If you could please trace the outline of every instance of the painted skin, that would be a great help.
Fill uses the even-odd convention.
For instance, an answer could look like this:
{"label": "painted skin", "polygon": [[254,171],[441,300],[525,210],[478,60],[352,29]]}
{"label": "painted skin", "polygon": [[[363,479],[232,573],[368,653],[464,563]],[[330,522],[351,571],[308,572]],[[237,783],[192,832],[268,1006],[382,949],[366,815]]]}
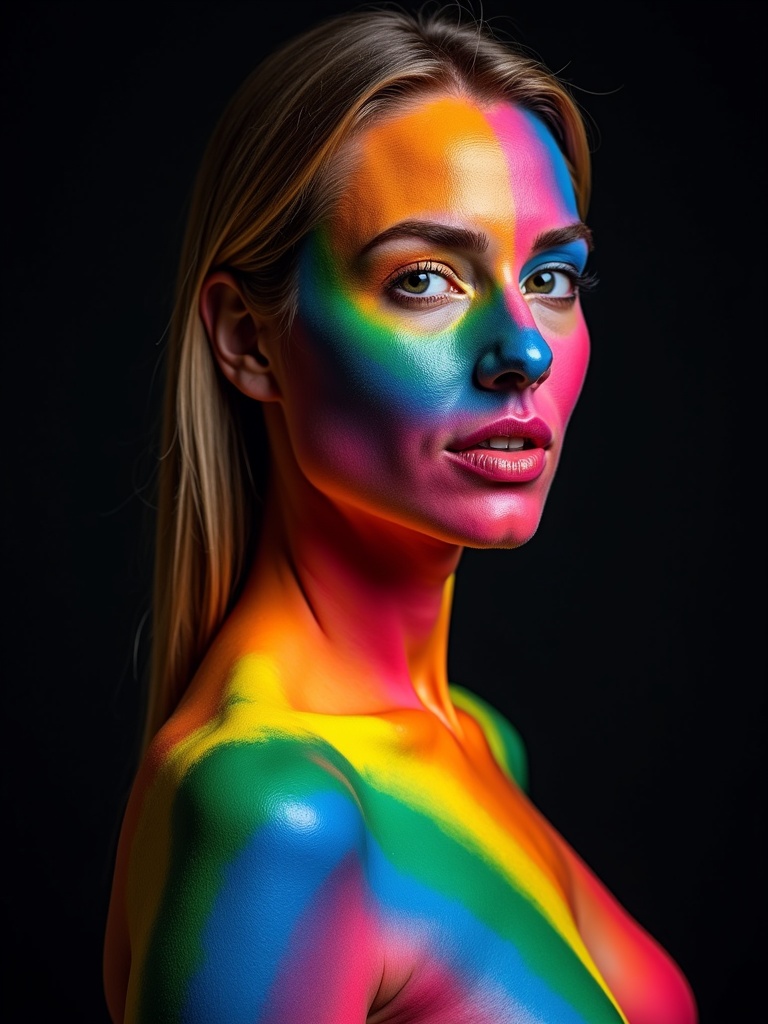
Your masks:
{"label": "painted skin", "polygon": [[[588,336],[573,283],[584,269],[588,247],[563,159],[547,130],[530,114],[503,103],[485,111],[464,100],[435,96],[369,129],[347,150],[347,189],[330,222],[308,239],[301,257],[298,318],[289,344],[270,353],[277,397],[266,409],[274,467],[262,540],[246,589],[212,646],[182,705],[153,743],[133,789],[121,837],[106,944],[106,989],[114,1021],[353,1024],[407,1021],[422,1024],[577,1024],[694,1024],[695,1004],[679,969],[622,909],[525,797],[525,753],[514,729],[486,703],[445,678],[452,583],[462,546],[514,546],[530,539],[538,523],[588,360]],[[506,434],[517,439],[500,456],[485,445]]]}

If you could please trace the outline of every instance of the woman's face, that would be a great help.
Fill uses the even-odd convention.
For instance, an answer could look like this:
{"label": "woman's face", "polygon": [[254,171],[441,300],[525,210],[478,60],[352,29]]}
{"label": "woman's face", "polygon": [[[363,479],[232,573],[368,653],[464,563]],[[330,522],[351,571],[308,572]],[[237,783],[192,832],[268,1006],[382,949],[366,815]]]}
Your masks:
{"label": "woman's face", "polygon": [[566,164],[549,131],[533,115],[505,102],[484,110],[463,98],[432,97],[365,131],[344,151],[345,188],[331,219],[309,237],[300,256],[298,316],[278,374],[290,453],[275,452],[276,457],[295,457],[302,476],[332,500],[441,539],[472,546],[516,546],[528,540],[537,527],[560,454],[565,429],[583,383],[588,360],[588,334],[576,292],[588,256],[588,232],[581,224]]}

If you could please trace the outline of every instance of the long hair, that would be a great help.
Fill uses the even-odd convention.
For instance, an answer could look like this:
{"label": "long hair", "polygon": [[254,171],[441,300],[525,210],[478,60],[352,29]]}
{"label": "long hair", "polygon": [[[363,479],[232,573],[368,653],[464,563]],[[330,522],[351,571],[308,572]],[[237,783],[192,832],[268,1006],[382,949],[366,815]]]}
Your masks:
{"label": "long hair", "polygon": [[401,103],[421,93],[442,91],[484,102],[507,100],[536,113],[550,129],[568,163],[581,216],[587,211],[590,182],[589,142],[581,113],[567,87],[519,46],[497,39],[485,24],[460,16],[456,10],[413,14],[398,10],[360,10],[327,20],[280,47],[250,74],[226,107],[209,142],[195,182],[181,256],[166,361],[155,545],[150,673],[144,735],[145,746],[174,709],[236,597],[258,537],[267,452],[258,408],[224,380],[214,361],[198,308],[201,285],[213,268],[226,268],[236,276],[253,311],[283,317],[288,325],[295,309],[295,263],[300,242],[331,213],[341,183],[330,175],[334,156],[351,135]]}

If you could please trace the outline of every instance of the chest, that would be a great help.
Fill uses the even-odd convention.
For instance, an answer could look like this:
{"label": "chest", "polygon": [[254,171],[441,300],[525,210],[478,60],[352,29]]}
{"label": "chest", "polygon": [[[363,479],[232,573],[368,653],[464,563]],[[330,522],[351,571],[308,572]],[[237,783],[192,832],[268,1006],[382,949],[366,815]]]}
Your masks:
{"label": "chest", "polygon": [[369,1017],[369,1024],[450,1022],[454,1024],[528,1024],[532,1021],[565,1023],[616,1024],[621,1020],[605,990],[587,966],[566,922],[574,923],[555,879],[522,840],[501,827],[499,834],[486,833],[497,845],[485,845],[439,807],[430,815],[379,791],[367,800],[366,815],[369,832],[366,872],[380,927],[384,970],[379,996]]}

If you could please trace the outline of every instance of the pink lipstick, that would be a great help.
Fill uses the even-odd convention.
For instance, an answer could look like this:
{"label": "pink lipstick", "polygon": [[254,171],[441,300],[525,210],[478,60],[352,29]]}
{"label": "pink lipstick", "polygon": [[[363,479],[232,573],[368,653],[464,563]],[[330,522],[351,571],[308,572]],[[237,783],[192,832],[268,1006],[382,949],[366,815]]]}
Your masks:
{"label": "pink lipstick", "polygon": [[447,455],[460,466],[488,480],[505,483],[525,483],[536,479],[542,472],[546,463],[546,449],[552,444],[552,431],[544,421],[535,417],[529,420],[506,417],[482,426],[450,443],[446,451]]}

